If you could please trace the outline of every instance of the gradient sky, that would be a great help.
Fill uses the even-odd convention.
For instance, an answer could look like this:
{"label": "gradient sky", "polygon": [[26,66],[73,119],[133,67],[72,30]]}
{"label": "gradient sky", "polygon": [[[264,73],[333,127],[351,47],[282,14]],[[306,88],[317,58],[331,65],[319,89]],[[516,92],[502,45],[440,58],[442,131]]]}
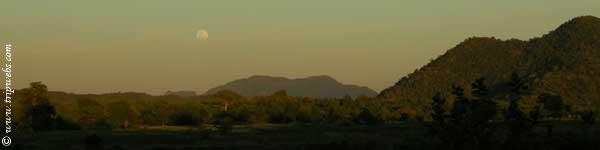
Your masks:
{"label": "gradient sky", "polygon": [[[571,18],[583,15],[600,16],[600,0],[567,1],[563,0],[539,0],[467,1],[463,0],[441,1],[416,0],[412,1],[394,0],[387,1],[327,0],[241,0],[237,1],[219,0],[212,1],[192,0],[113,0],[93,1],[71,0],[8,0],[0,4],[0,43],[13,43],[13,78],[17,88],[27,87],[31,81],[41,81],[49,86],[50,90],[80,93],[100,93],[124,91],[131,91],[161,94],[168,90],[193,90],[201,93],[212,87],[237,79],[257,75],[268,75],[295,78],[316,75],[329,75],[344,83],[363,85],[379,91],[394,84],[399,78],[413,71],[467,38],[474,36],[492,36],[503,39],[516,38],[525,40],[545,34]],[[208,40],[203,41],[196,38],[196,30],[205,29],[209,34]]]}

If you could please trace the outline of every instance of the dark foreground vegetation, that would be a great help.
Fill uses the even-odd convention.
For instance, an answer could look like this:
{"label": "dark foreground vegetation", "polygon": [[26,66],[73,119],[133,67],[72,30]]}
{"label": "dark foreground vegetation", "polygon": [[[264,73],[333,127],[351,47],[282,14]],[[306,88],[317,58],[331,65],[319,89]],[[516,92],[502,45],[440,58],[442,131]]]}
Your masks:
{"label": "dark foreground vegetation", "polygon": [[[87,149],[126,150],[228,150],[234,149],[253,150],[303,150],[326,149],[371,150],[438,149],[450,149],[450,147],[442,144],[439,140],[433,140],[427,128],[419,123],[403,123],[391,125],[361,126],[341,127],[315,124],[311,125],[298,123],[286,125],[272,125],[268,124],[249,126],[235,126],[229,133],[225,133],[208,129],[199,129],[191,127],[178,127],[166,126],[150,130],[84,131],[55,131],[21,135],[16,138],[20,144],[13,145],[13,149],[30,150],[43,150],[48,149],[52,150]],[[596,147],[590,147],[586,149],[598,149],[598,144],[589,142],[600,140],[600,130],[597,126],[584,133],[579,122],[564,122],[562,123],[554,123],[556,126],[551,136],[546,136],[546,130],[542,125],[534,130],[539,136],[527,139],[528,147],[532,149],[584,149],[585,144]],[[94,142],[94,135],[100,138],[100,142]],[[585,138],[580,135],[586,135],[591,136]],[[490,149],[501,149],[501,147]]]}

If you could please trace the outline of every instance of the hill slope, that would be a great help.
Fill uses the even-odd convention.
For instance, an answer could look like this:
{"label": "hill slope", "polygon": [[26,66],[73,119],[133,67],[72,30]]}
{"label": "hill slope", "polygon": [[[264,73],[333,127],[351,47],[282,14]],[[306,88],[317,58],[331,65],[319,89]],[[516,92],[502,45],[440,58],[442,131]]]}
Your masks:
{"label": "hill slope", "polygon": [[396,84],[382,91],[378,97],[388,99],[415,100],[427,105],[434,93],[449,91],[452,84],[467,85],[475,79],[481,77],[485,77],[490,85],[500,88],[507,82],[513,73],[526,76],[531,86],[531,100],[541,93],[549,93],[562,96],[568,103],[578,107],[600,106],[600,19],[592,16],[581,16],[573,19],[563,24],[556,29],[539,38],[533,38],[528,41],[514,40],[501,40],[493,38],[470,38],[459,44],[428,64],[398,81]]}
{"label": "hill slope", "polygon": [[338,98],[347,95],[345,94],[355,97],[362,95],[369,96],[374,96],[378,94],[376,92],[366,87],[361,87],[353,85],[345,85],[328,76],[314,76],[305,78],[293,79],[289,79],[281,77],[259,76],[253,76],[248,78],[233,81],[221,86],[210,89],[204,94],[213,94],[222,90],[231,90],[245,96],[261,96],[270,95],[275,92],[281,90],[286,90],[289,96],[299,96],[323,98],[330,98],[334,97]]}

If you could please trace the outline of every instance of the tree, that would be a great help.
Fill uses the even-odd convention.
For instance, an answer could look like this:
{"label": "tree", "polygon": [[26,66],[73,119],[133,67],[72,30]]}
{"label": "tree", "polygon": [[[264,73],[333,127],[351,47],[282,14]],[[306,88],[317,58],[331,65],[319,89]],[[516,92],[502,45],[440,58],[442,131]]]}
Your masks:
{"label": "tree", "polygon": [[54,107],[50,104],[47,92],[47,86],[39,82],[30,83],[30,88],[22,90],[25,94],[24,104],[25,112],[27,117],[26,124],[29,124],[34,131],[45,131],[54,129],[57,117],[56,111],[55,111]]}
{"label": "tree", "polygon": [[[522,135],[523,137],[524,133],[530,132],[533,126],[531,125],[527,119],[524,114],[520,109],[518,100],[510,100],[509,107],[505,110],[504,115],[504,120],[508,130],[508,137],[506,142],[506,146],[516,146],[522,139]],[[531,115],[535,116],[535,112]]]}
{"label": "tree", "polygon": [[464,93],[464,89],[458,85],[454,85],[452,88],[452,93],[455,98],[452,109],[450,112],[450,116],[452,120],[459,121],[465,120],[467,114],[469,110],[470,101],[467,99]]}
{"label": "tree", "polygon": [[55,110],[53,106],[47,102],[41,102],[36,106],[32,108],[32,113],[31,111],[32,119],[32,128],[36,131],[44,131],[51,130],[55,129],[57,116]]}
{"label": "tree", "polygon": [[433,98],[432,97],[433,102],[431,103],[432,107],[432,117],[434,124],[436,124],[438,126],[442,126],[445,124],[446,120],[446,111],[444,107],[446,101],[439,91],[438,94],[437,92]]}
{"label": "tree", "polygon": [[234,101],[242,100],[245,99],[244,97],[233,91],[229,90],[223,90],[214,94],[213,96],[221,101],[223,108],[226,111],[230,108]]}
{"label": "tree", "polygon": [[79,108],[78,115],[79,113],[79,118],[78,120],[80,125],[84,128],[106,128],[110,126],[107,121],[107,116],[105,112],[104,106],[99,103],[96,101],[86,98],[82,98],[84,99],[78,99],[77,102]]}
{"label": "tree", "polygon": [[110,115],[108,116],[108,120],[112,127],[118,127],[126,129],[127,128],[131,125],[138,122],[139,120],[140,115],[136,108],[132,106],[129,102],[125,101],[118,101],[110,103],[109,103],[107,108]]}
{"label": "tree", "polygon": [[478,97],[479,98],[484,99],[482,98],[487,98],[489,93],[489,88],[486,84],[485,82],[485,78],[482,77],[477,79],[471,84],[472,90],[473,95]]}
{"label": "tree", "polygon": [[519,74],[513,73],[512,72],[510,81],[509,84],[510,88],[511,86],[511,91],[515,96],[519,96],[526,93],[526,92],[529,88],[528,82],[527,82],[526,78],[518,75]]}
{"label": "tree", "polygon": [[504,121],[507,127],[508,131],[507,140],[505,143],[506,147],[514,147],[519,145],[525,133],[529,133],[532,132],[533,127],[537,121],[539,117],[538,113],[534,110],[535,111],[530,112],[530,117],[535,119],[536,121],[531,121],[526,118],[524,113],[520,109],[519,103],[523,94],[525,94],[528,89],[528,82],[522,77],[514,73],[513,73],[510,80],[509,85],[511,90],[508,96],[509,98],[509,106],[504,111]]}
{"label": "tree", "polygon": [[461,126],[466,129],[467,141],[471,143],[476,149],[487,149],[491,146],[492,142],[492,138],[497,129],[495,125],[495,118],[498,111],[497,103],[489,98],[489,89],[485,81],[485,78],[478,78],[471,84],[472,94],[476,97],[472,100],[468,100],[467,107],[466,117],[463,124]]}
{"label": "tree", "polygon": [[452,134],[454,133],[451,128],[447,123],[448,114],[447,116],[446,111],[447,110],[443,108],[446,103],[446,99],[442,96],[441,92],[440,94],[438,91],[432,99],[431,108],[432,106],[432,117],[433,121],[431,126],[429,126],[430,131],[432,135],[436,137],[444,143],[452,143],[452,140],[454,136]]}
{"label": "tree", "polygon": [[[432,104],[434,123],[432,126],[434,136],[435,136],[442,140],[444,147],[449,147],[452,149],[487,149],[492,143],[492,136],[496,131],[493,121],[497,113],[497,103],[486,98],[469,99],[465,96],[463,88],[457,85],[454,85],[452,93],[455,98],[453,105],[453,107],[448,116],[445,115],[445,111],[443,108],[445,101],[440,94],[436,94],[433,98]],[[480,92],[475,94],[479,97],[484,97],[484,95],[488,95],[487,88],[482,79],[473,83],[475,91]]]}
{"label": "tree", "polygon": [[180,125],[193,126],[202,125],[206,122],[209,121],[210,115],[206,107],[203,105],[199,103],[193,102],[188,102],[176,106],[177,110],[174,111],[169,117],[169,123],[173,125]]}
{"label": "tree", "polygon": [[319,117],[315,110],[314,105],[313,105],[309,103],[300,102],[297,109],[296,121],[305,122],[312,122],[318,120],[317,118]]}
{"label": "tree", "polygon": [[367,108],[362,108],[361,112],[358,115],[356,121],[357,123],[365,125],[374,125],[380,123],[380,122],[371,111]]}
{"label": "tree", "polygon": [[146,125],[165,125],[169,122],[170,116],[174,111],[175,108],[171,105],[173,104],[163,100],[156,100],[158,101],[153,101],[140,108],[141,112],[140,115],[142,123]]}
{"label": "tree", "polygon": [[224,133],[229,133],[233,127],[234,121],[234,115],[227,111],[221,111],[221,112],[217,114],[214,116],[215,120],[213,122],[220,131]]}

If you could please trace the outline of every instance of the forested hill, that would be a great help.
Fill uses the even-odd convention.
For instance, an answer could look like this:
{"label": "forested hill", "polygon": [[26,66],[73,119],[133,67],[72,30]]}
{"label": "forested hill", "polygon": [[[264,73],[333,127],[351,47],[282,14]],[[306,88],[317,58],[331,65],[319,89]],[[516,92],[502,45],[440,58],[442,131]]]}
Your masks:
{"label": "forested hill", "polygon": [[310,97],[317,98],[340,98],[346,95],[353,97],[364,95],[365,96],[377,96],[376,92],[369,88],[360,86],[343,84],[330,77],[325,75],[294,79],[290,79],[282,77],[261,76],[253,76],[243,79],[239,79],[211,89],[206,92],[206,94],[213,94],[222,90],[230,90],[238,93],[244,96],[263,96],[270,95],[280,90],[286,90],[290,96]]}
{"label": "forested hill", "polygon": [[534,99],[541,93],[548,93],[561,96],[569,104],[578,107],[600,106],[600,19],[593,16],[581,16],[573,19],[561,25],[555,30],[538,38],[534,38],[527,41],[513,39],[509,40],[502,40],[494,38],[486,38],[476,37],[467,39],[421,68],[401,79],[394,85],[382,91],[378,96],[380,98],[417,101],[423,104],[428,104],[436,92],[448,92],[454,84],[461,85],[469,91],[469,85],[473,80],[483,77],[497,91],[501,91],[511,78],[513,74],[524,77],[529,84],[528,94],[525,98]]}

